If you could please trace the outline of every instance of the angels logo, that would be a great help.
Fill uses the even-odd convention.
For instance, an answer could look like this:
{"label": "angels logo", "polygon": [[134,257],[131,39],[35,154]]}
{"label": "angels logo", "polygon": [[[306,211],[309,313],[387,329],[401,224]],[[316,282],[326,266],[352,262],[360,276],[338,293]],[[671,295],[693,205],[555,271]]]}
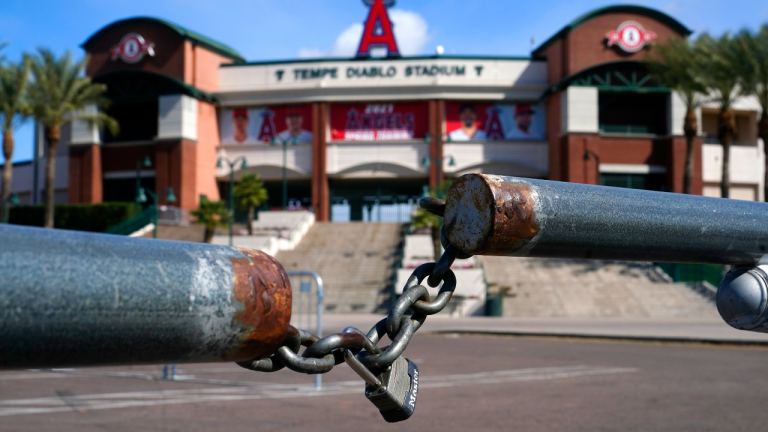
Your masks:
{"label": "angels logo", "polygon": [[111,58],[113,61],[120,57],[125,63],[137,63],[146,55],[153,56],[155,55],[154,48],[154,43],[146,41],[142,36],[136,33],[130,33],[125,35],[119,43],[111,48]]}
{"label": "angels logo", "polygon": [[271,110],[266,110],[263,114],[263,120],[260,128],[258,137],[258,141],[263,142],[271,142],[276,135],[276,128],[274,122],[274,114]]}
{"label": "angels logo", "polygon": [[488,118],[486,124],[486,129],[485,131],[486,139],[495,140],[501,140],[505,138],[503,126],[499,117],[500,110],[496,107],[491,107],[488,111]]}
{"label": "angels logo", "polygon": [[370,49],[373,47],[382,47],[387,48],[387,57],[400,57],[399,52],[393,31],[393,25],[387,13],[387,7],[391,7],[395,4],[395,0],[364,0],[365,4],[370,7],[369,14],[364,24],[363,34],[357,52],[357,57],[370,57]]}
{"label": "angels logo", "polygon": [[633,21],[626,21],[619,25],[617,29],[606,34],[608,48],[616,44],[626,52],[633,53],[642,49],[647,44],[652,42],[657,37],[656,33],[650,31],[646,31],[641,24]]}

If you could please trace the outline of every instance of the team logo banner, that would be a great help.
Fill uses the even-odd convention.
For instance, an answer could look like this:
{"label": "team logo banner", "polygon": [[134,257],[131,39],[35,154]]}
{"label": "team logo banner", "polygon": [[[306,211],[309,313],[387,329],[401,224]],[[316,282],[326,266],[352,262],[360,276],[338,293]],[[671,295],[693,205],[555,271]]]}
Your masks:
{"label": "team logo banner", "polygon": [[501,103],[503,104],[450,101],[446,103],[446,131],[450,141],[507,140],[545,140],[545,116],[543,104],[519,103],[515,104]]}
{"label": "team logo banner", "polygon": [[428,118],[428,108],[426,103],[419,102],[415,103],[367,104],[332,104],[331,109],[331,140],[352,141],[409,140],[422,138],[426,137]]}
{"label": "team logo banner", "polygon": [[258,144],[268,144],[273,141],[280,142],[286,141],[299,143],[312,141],[312,135],[311,126],[312,122],[310,105],[304,104],[295,106],[253,107],[225,108],[221,110],[220,119],[220,138],[221,144],[249,145]]}

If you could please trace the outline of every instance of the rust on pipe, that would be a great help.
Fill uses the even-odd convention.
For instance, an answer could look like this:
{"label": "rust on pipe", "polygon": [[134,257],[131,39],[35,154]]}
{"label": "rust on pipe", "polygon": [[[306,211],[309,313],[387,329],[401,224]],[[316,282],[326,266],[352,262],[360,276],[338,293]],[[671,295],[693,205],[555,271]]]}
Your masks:
{"label": "rust on pipe", "polygon": [[242,324],[244,329],[238,348],[225,356],[224,360],[233,361],[240,361],[267,357],[276,350],[284,339],[288,330],[290,320],[292,295],[289,278],[281,264],[264,252],[242,248],[234,248],[244,254],[243,258],[230,258],[235,272],[233,292],[235,299],[243,304],[243,309],[235,315],[235,319]]}
{"label": "rust on pipe", "polygon": [[291,285],[285,270],[273,257],[259,251],[207,244],[157,240],[78,232],[0,225],[0,369],[36,368],[220,361],[244,361],[268,356],[278,348],[288,331],[291,313]]}
{"label": "rust on pipe", "polygon": [[529,185],[506,182],[500,177],[477,174],[468,174],[457,179],[449,189],[446,200],[445,227],[450,242],[464,252],[475,255],[505,255],[510,251],[522,248],[539,234],[540,227],[534,214],[535,198]]}

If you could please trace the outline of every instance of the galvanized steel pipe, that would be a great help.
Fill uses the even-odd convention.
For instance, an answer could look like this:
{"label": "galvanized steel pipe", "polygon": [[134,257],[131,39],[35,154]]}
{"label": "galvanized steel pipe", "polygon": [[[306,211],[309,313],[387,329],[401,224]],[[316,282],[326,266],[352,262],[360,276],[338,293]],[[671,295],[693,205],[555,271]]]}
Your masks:
{"label": "galvanized steel pipe", "polygon": [[706,197],[479,174],[467,174],[456,180],[447,193],[445,212],[445,231],[449,242],[468,254],[668,262],[739,264],[757,264],[768,250],[768,204]]}
{"label": "galvanized steel pipe", "polygon": [[119,236],[0,225],[0,369],[160,363],[223,361],[242,361],[270,355],[285,337],[291,315],[291,292],[290,281],[283,268],[275,259],[259,251],[196,243],[130,238]]}

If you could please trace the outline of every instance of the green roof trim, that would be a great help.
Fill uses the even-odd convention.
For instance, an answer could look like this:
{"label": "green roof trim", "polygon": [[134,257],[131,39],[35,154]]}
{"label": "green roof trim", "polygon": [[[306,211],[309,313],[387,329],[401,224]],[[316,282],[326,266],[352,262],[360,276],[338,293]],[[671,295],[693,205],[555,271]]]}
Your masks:
{"label": "green roof trim", "polygon": [[[115,100],[174,94],[184,94],[199,100],[211,103],[218,103],[219,99],[214,95],[169,76],[141,70],[125,70],[106,73],[92,78],[93,82],[101,83],[107,85],[106,97]],[[154,85],[146,85],[147,81]],[[140,84],[134,87],[136,83]]]}
{"label": "green roof trim", "polygon": [[[546,99],[556,92],[564,89],[572,85],[591,86],[604,90],[617,91],[652,92],[670,92],[669,88],[657,85],[653,81],[651,75],[643,61],[625,60],[599,64],[567,76],[557,83],[551,86],[541,95],[540,100]],[[600,73],[609,73],[618,71],[618,82],[611,84],[610,77],[602,83],[599,79],[592,80],[593,76]],[[622,68],[627,73],[626,69],[642,70],[640,71],[646,75],[637,78],[634,71],[629,73],[625,77],[620,73]]]}
{"label": "green roof trim", "polygon": [[372,58],[321,58],[299,59],[259,61],[231,64],[224,64],[220,66],[222,67],[261,65],[291,64],[326,62],[342,61],[347,62],[395,61],[402,61],[437,60],[464,60],[468,61],[477,60],[496,60],[519,61],[544,61],[541,59],[535,59],[529,56],[472,56],[450,55],[445,55],[439,56],[434,55],[430,56],[392,57]]}
{"label": "green roof trim", "polygon": [[688,36],[693,32],[675,19],[668,15],[660,11],[642,6],[632,5],[614,5],[596,9],[577,18],[543,43],[532,52],[532,57],[540,57],[543,50],[556,41],[588,21],[598,16],[613,13],[631,13],[646,16],[657,20],[668,26],[681,35]]}
{"label": "green roof trim", "polygon": [[135,17],[122,20],[116,21],[100,29],[87,39],[81,46],[87,50],[89,45],[104,32],[114,26],[123,24],[148,22],[164,26],[174,31],[183,38],[190,41],[194,44],[202,47],[237,62],[245,62],[244,58],[234,49],[224,44],[204,36],[198,33],[164,20],[150,17]]}

